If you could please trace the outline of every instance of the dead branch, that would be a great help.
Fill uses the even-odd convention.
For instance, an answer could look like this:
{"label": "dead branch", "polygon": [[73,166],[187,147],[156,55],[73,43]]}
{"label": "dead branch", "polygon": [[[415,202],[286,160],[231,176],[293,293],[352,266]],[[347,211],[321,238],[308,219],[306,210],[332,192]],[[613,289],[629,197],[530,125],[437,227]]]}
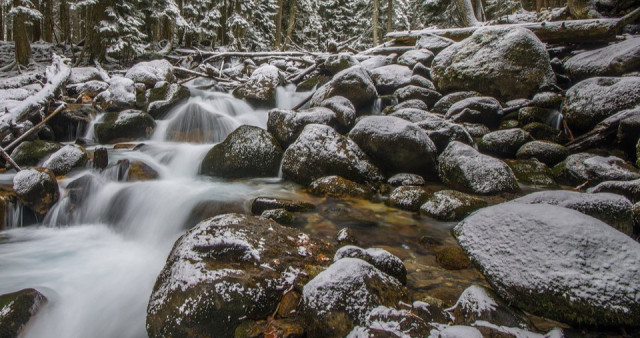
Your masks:
{"label": "dead branch", "polygon": [[601,145],[603,143],[611,136],[617,133],[620,122],[629,117],[636,115],[640,115],[640,107],[635,107],[637,108],[622,111],[607,118],[601,122],[589,132],[576,138],[570,142],[566,144],[567,148],[572,152],[578,152]]}

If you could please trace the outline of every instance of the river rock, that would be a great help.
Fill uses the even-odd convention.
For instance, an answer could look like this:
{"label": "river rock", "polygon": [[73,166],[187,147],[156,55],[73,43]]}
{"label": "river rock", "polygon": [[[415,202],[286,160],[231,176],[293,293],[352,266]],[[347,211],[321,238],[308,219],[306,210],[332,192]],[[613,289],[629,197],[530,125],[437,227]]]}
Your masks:
{"label": "river rock", "polygon": [[[306,126],[312,124],[320,124],[329,126],[335,129],[341,129],[341,131],[349,128],[341,125],[335,112],[330,109],[321,107],[317,107],[297,112],[292,110],[274,109],[270,110],[268,114],[267,130],[272,134],[283,147],[286,147],[295,141]],[[348,122],[353,123],[350,119]]]}
{"label": "river rock", "polygon": [[390,116],[400,118],[407,121],[412,122],[419,122],[430,118],[437,115],[432,114],[427,111],[419,109],[409,108],[405,108],[397,110],[389,115]]}
{"label": "river rock", "polygon": [[84,83],[95,80],[100,81],[98,80],[103,80],[100,72],[97,68],[93,67],[73,67],[67,80],[67,84],[77,84]]}
{"label": "river rock", "polygon": [[157,83],[162,81],[171,82],[175,81],[175,77],[173,73],[173,66],[167,60],[161,59],[145,62],[141,62],[135,65],[128,70],[125,77],[136,83],[144,83],[147,88],[153,88]]}
{"label": "river rock", "polygon": [[589,189],[588,192],[595,193],[606,192],[625,196],[626,197],[633,202],[640,202],[640,179],[636,180],[628,181],[609,181],[603,182],[594,187]]}
{"label": "river rock", "polygon": [[433,106],[432,111],[436,113],[442,114],[446,114],[450,107],[457,102],[471,97],[482,96],[478,93],[473,91],[464,91],[462,92],[456,92],[448,94],[444,96]]}
{"label": "river rock", "polygon": [[352,128],[355,123],[356,115],[356,110],[352,103],[347,98],[340,96],[333,96],[321,102],[319,106],[327,108],[334,112],[338,121],[338,131],[346,132]]}
{"label": "river rock", "polygon": [[429,107],[422,101],[417,99],[413,99],[398,103],[398,104],[387,107],[382,113],[386,115],[390,115],[394,113],[408,108],[413,109],[424,111],[428,111]]}
{"label": "river rock", "polygon": [[564,64],[564,69],[569,76],[574,79],[581,80],[589,77],[604,76],[620,76],[638,70],[640,66],[640,38],[630,38],[621,42],[612,44],[606,47],[580,53],[568,59]]}
{"label": "river rock", "polygon": [[156,119],[164,117],[172,109],[190,97],[190,92],[188,88],[179,84],[171,84],[167,82],[160,82],[146,93],[146,99],[147,103],[144,110]]}
{"label": "river rock", "polygon": [[297,201],[285,199],[278,198],[264,197],[258,197],[253,200],[251,204],[251,212],[255,215],[261,215],[265,210],[283,209],[290,212],[302,212],[312,210],[316,208],[313,204],[301,201]]}
{"label": "river rock", "polygon": [[117,162],[118,169],[120,174],[118,179],[129,182],[146,181],[155,180],[160,177],[159,173],[149,165],[141,161],[132,161],[125,159]]}
{"label": "river rock", "polygon": [[421,128],[426,131],[427,134],[436,146],[439,153],[443,152],[451,141],[458,141],[473,146],[476,144],[467,130],[462,125],[437,117],[437,115],[432,114],[429,118],[419,122],[416,124]]}
{"label": "river rock", "polygon": [[472,285],[463,291],[455,305],[445,310],[450,314],[453,319],[454,324],[461,325],[470,325],[478,321],[488,322],[498,326],[526,328],[530,326],[529,322],[526,318],[525,314],[511,308],[491,291],[480,286],[476,285]]}
{"label": "river rock", "polygon": [[419,174],[425,177],[433,177],[435,173],[437,149],[424,130],[412,123],[396,117],[386,116],[368,116],[359,121],[348,135],[381,169],[391,174],[402,172]]}
{"label": "river rock", "polygon": [[135,83],[130,79],[119,76],[115,76],[108,79],[109,88],[98,95],[94,98],[94,102],[99,103],[102,107],[108,111],[113,112],[121,111],[121,110],[134,108],[136,105],[136,92]]}
{"label": "river rock", "polygon": [[420,37],[416,43],[416,48],[426,49],[437,55],[440,52],[451,45],[455,44],[455,41],[450,39],[433,34],[434,35],[424,35],[420,36]]}
{"label": "river rock", "polygon": [[457,189],[484,195],[505,192],[512,192],[518,190],[517,181],[512,171],[504,162],[489,156],[481,154],[473,148],[460,142],[453,141],[438,158],[439,166],[439,174],[442,181],[446,184]]}
{"label": "river rock", "polygon": [[484,153],[490,154],[494,156],[505,158],[514,157],[519,149],[526,143],[533,141],[533,138],[525,131],[519,128],[515,128],[511,129],[494,131],[488,134],[484,135],[479,143],[479,149]]}
{"label": "river rock", "polygon": [[428,89],[433,90],[435,91],[436,89],[435,85],[429,80],[425,77],[418,75],[412,75],[410,79],[410,84],[413,85],[424,88]]}
{"label": "river rock", "polygon": [[430,66],[433,59],[434,55],[431,51],[424,49],[420,49],[416,50],[410,50],[404,53],[398,58],[397,63],[401,65],[408,66],[406,67],[412,68],[419,63],[425,66]]}
{"label": "river rock", "polygon": [[514,202],[530,204],[543,204],[556,205],[575,210],[598,219],[608,224],[627,235],[631,235],[633,230],[633,226],[632,203],[624,196],[608,193],[582,193],[573,191],[558,190],[554,191],[545,191],[533,193],[512,201]]}
{"label": "river rock", "polygon": [[54,174],[50,170],[42,168],[25,169],[17,173],[13,179],[13,189],[17,196],[23,204],[41,216],[46,215],[50,208],[58,201],[59,197],[58,184]]}
{"label": "river rock", "polygon": [[17,337],[21,336],[28,323],[39,311],[47,302],[47,298],[35,289],[26,289],[12,293],[0,295],[0,337]]}
{"label": "river rock", "polygon": [[558,121],[560,112],[557,109],[549,108],[534,107],[533,106],[521,108],[518,112],[518,121],[522,126],[532,123],[536,122],[545,123],[545,124]]}
{"label": "river rock", "polygon": [[399,88],[409,85],[412,73],[411,69],[405,66],[399,65],[390,65],[377,68],[369,72],[377,90],[380,95],[392,94]]}
{"label": "river rock", "polygon": [[373,195],[373,190],[369,187],[365,185],[357,183],[339,176],[326,176],[313,181],[309,186],[309,189],[312,194],[320,196],[329,196],[342,198],[346,197],[350,197],[364,199],[370,199]]}
{"label": "river rock", "polygon": [[332,75],[334,75],[344,70],[354,66],[361,65],[352,55],[345,53],[340,53],[338,54],[333,54],[327,57],[323,65],[326,70]]}
{"label": "river rock", "polygon": [[470,97],[458,101],[451,105],[447,111],[445,117],[459,123],[480,123],[492,128],[497,127],[503,114],[502,106],[495,98],[489,97]]}
{"label": "river rock", "polygon": [[358,182],[379,181],[383,179],[381,171],[373,164],[369,158],[358,146],[354,141],[339,134],[331,128],[323,125],[312,124],[306,126],[296,141],[285,151],[282,164],[282,169],[284,177],[302,184],[307,184],[319,178],[326,176],[337,175]]}
{"label": "river rock", "polygon": [[342,96],[348,99],[352,102],[357,110],[373,103],[374,99],[378,96],[373,82],[365,69],[360,66],[354,66],[337,73],[330,82],[320,87],[314,94],[310,102],[312,107],[320,105],[322,101],[333,96]]}
{"label": "river rock", "polygon": [[552,170],[545,164],[535,159],[523,160],[505,160],[505,163],[511,168],[519,183],[535,186],[557,186]]}
{"label": "river rock", "polygon": [[560,144],[564,144],[568,141],[568,137],[564,132],[557,129],[549,125],[543,123],[537,122],[533,122],[523,126],[522,129],[529,133],[533,138],[539,141],[547,141]]}
{"label": "river rock", "polygon": [[569,155],[569,150],[565,147],[556,143],[545,141],[533,141],[525,144],[517,150],[516,157],[519,159],[530,159],[534,158],[550,166],[553,166],[567,158]]}
{"label": "river rock", "polygon": [[479,198],[454,190],[442,190],[435,193],[428,197],[420,207],[420,212],[424,215],[443,221],[459,221],[474,211],[487,206],[487,202]]}
{"label": "river rock", "polygon": [[254,70],[248,81],[238,87],[233,92],[233,96],[244,99],[257,106],[275,106],[276,96],[276,88],[284,82],[284,77],[278,68],[274,66],[266,64]]}
{"label": "river rock", "polygon": [[432,77],[437,87],[444,92],[448,92],[456,90],[472,90],[507,101],[514,99],[531,97],[542,87],[555,84],[555,78],[545,46],[531,31],[523,28],[482,28],[475,31],[472,36],[445,49],[436,56],[432,64]]}
{"label": "river rock", "polygon": [[263,218],[233,214],[227,214],[203,221],[180,238],[176,243],[153,289],[147,312],[147,332],[150,337],[183,336],[208,336],[233,337],[235,329],[242,321],[265,319],[275,312],[284,292],[289,288],[303,284],[308,278],[304,272],[307,267],[326,264],[326,257],[330,249],[328,245],[296,230],[284,227]]}
{"label": "river rock", "polygon": [[47,156],[58,151],[62,147],[59,143],[55,142],[39,140],[32,141],[26,141],[21,143],[12,151],[11,156],[14,161],[20,166],[34,166]]}
{"label": "river rock", "polygon": [[625,181],[632,180],[640,178],[640,172],[630,164],[619,158],[613,156],[605,157],[587,153],[577,153],[569,156],[553,168],[553,172],[554,176],[559,183],[575,186],[583,184],[588,181],[589,185],[593,186],[605,181],[610,181],[614,180]]}
{"label": "river rock", "polygon": [[357,258],[365,261],[371,264],[378,269],[390,276],[394,277],[404,285],[407,281],[407,271],[401,259],[385,250],[378,248],[372,248],[366,249],[351,245],[340,247],[340,249],[334,254],[334,262],[344,258]]}
{"label": "river rock", "polygon": [[275,138],[266,131],[260,128],[252,126],[245,125],[240,127],[233,132],[221,143],[215,146],[207,153],[200,167],[200,173],[209,176],[232,178],[255,177],[264,177],[277,176],[279,169],[283,153],[282,149]]}
{"label": "river rock", "polygon": [[107,113],[100,122],[96,123],[94,132],[96,137],[100,143],[105,144],[111,143],[111,144],[138,139],[148,139],[151,135],[156,125],[154,120],[149,114],[136,110],[126,110],[118,113],[114,112]]}
{"label": "river rock", "polygon": [[385,202],[386,205],[397,208],[410,211],[418,211],[423,203],[427,200],[428,196],[427,191],[423,187],[417,186],[401,186],[394,189],[391,193],[389,197]]}
{"label": "river rock", "polygon": [[426,321],[412,312],[402,309],[396,309],[383,306],[380,306],[375,308],[367,314],[366,323],[362,326],[357,326],[346,336],[347,338],[370,337],[426,337],[430,335],[431,325]]}
{"label": "river rock", "polygon": [[542,92],[537,94],[533,97],[530,104],[534,107],[550,109],[560,109],[562,105],[564,98],[562,94],[551,92]]}
{"label": "river rock", "polygon": [[426,183],[423,177],[419,175],[407,173],[401,173],[393,176],[388,179],[387,183],[395,187],[402,186],[422,186]]}
{"label": "river rock", "polygon": [[398,102],[402,102],[410,100],[420,100],[424,102],[428,107],[432,107],[437,101],[441,99],[442,95],[436,91],[429,89],[413,85],[409,85],[399,89],[394,92],[394,96],[397,98]]}
{"label": "river rock", "polygon": [[322,272],[303,287],[302,312],[309,325],[308,337],[331,337],[346,336],[356,325],[365,325],[367,313],[380,305],[389,306],[394,306],[400,301],[407,301],[407,292],[397,279],[390,276],[363,260],[355,258],[344,258],[335,262],[326,270]]}
{"label": "river rock", "polygon": [[577,134],[588,132],[601,121],[623,110],[635,107],[636,105],[640,104],[640,77],[599,77],[597,78],[592,78],[579,82],[567,91],[562,111],[566,122],[573,132]]}
{"label": "river rock", "polygon": [[616,140],[618,147],[626,153],[630,160],[636,160],[639,158],[636,153],[638,141],[640,141],[640,106],[635,107],[635,114],[620,121]]}
{"label": "river rock", "polygon": [[501,297],[523,310],[555,320],[579,326],[600,326],[639,325],[636,319],[640,314],[640,303],[638,299],[640,280],[640,270],[633,268],[640,259],[640,243],[592,217],[570,209],[552,205],[524,204],[510,202],[483,209],[470,216],[456,226],[454,230],[458,241]]}
{"label": "river rock", "polygon": [[76,145],[66,145],[54,153],[43,163],[43,167],[49,169],[57,176],[64,176],[76,168],[83,168],[87,163],[89,158],[86,149]]}

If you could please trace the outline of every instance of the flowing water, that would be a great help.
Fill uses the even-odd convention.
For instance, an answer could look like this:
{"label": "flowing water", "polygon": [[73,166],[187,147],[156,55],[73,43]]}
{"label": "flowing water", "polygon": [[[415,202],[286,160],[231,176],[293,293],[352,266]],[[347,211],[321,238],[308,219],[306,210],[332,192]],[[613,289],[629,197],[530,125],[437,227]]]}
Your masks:
{"label": "flowing water", "polygon": [[[300,229],[332,241],[338,230],[346,226],[352,228],[363,246],[377,245],[386,248],[403,259],[409,270],[409,288],[416,295],[432,295],[451,301],[470,283],[483,281],[473,268],[452,273],[437,267],[433,247],[456,244],[449,233],[451,225],[418,218],[412,214],[385,207],[382,203],[359,201],[348,202],[312,197],[294,185],[276,178],[230,181],[200,176],[198,170],[199,164],[209,149],[241,124],[248,124],[266,127],[267,110],[255,110],[245,103],[226,94],[192,89],[193,97],[169,113],[164,120],[159,121],[154,135],[143,146],[109,149],[110,164],[122,159],[142,161],[159,173],[159,180],[140,182],[118,182],[118,168],[108,169],[101,172],[89,169],[78,172],[61,181],[61,199],[41,223],[22,228],[22,208],[16,207],[7,219],[13,227],[0,233],[0,295],[31,287],[42,292],[49,300],[26,331],[25,337],[145,337],[146,306],[154,283],[174,242],[189,226],[193,226],[209,209],[246,210],[248,201],[257,196],[273,196],[306,200],[318,205],[317,211],[297,216]],[[291,108],[306,97],[309,93],[295,93],[295,88],[279,88],[277,103],[280,108]],[[1,176],[3,185],[11,181],[11,176]],[[93,125],[89,125],[87,137],[91,138]]]}

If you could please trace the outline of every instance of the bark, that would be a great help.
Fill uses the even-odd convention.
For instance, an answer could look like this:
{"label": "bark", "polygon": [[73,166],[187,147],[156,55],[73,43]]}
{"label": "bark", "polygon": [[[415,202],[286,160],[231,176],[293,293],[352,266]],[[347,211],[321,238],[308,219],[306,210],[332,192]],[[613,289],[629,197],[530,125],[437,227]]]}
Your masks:
{"label": "bark", "polygon": [[287,32],[287,35],[285,40],[283,46],[282,50],[286,50],[286,47],[288,43],[293,41],[292,39],[293,33],[295,26],[296,21],[297,5],[297,0],[291,0],[289,16]]}
{"label": "bark", "polygon": [[386,30],[387,34],[392,32],[393,30],[394,15],[393,4],[393,0],[388,0],[387,9],[387,15]]}
{"label": "bark", "polygon": [[483,22],[486,21],[486,17],[484,7],[482,0],[474,0],[473,6],[474,10],[475,16],[478,20]]}
{"label": "bark", "polygon": [[4,14],[5,10],[4,5],[2,1],[0,1],[0,41],[5,41],[4,19]]}
{"label": "bark", "polygon": [[282,21],[283,11],[284,1],[282,0],[278,0],[278,11],[276,16],[275,17],[276,32],[275,33],[275,48],[276,50],[280,49],[281,42],[282,36]]}
{"label": "bark", "polygon": [[106,55],[106,47],[103,41],[102,36],[96,29],[98,25],[101,21],[106,19],[105,10],[107,8],[105,1],[100,0],[96,4],[87,7],[88,12],[87,15],[88,19],[87,26],[87,30],[84,49],[88,52],[90,60],[95,60],[102,61]]}
{"label": "bark", "polygon": [[[24,66],[28,65],[31,54],[31,48],[30,43],[28,38],[28,34],[26,22],[26,14],[18,14],[13,17],[13,34],[15,46],[15,60],[18,65]],[[14,0],[13,2],[14,6],[19,6],[21,1]]]}
{"label": "bark", "polygon": [[61,42],[66,43],[64,44],[71,42],[71,36],[70,13],[69,3],[65,0],[61,0],[59,6],[59,12],[61,32]]}
{"label": "bark", "polygon": [[471,0],[455,0],[454,2],[461,20],[464,27],[469,27],[476,26],[478,22],[475,16]]}
{"label": "bark", "polygon": [[44,15],[43,22],[43,35],[42,37],[44,41],[49,42],[53,42],[53,31],[54,27],[53,18],[53,0],[43,0],[43,17]]}
{"label": "bark", "polygon": [[379,0],[374,0],[373,17],[372,19],[373,23],[372,28],[373,26],[373,46],[374,46],[378,45],[380,40],[378,34],[379,10]]}

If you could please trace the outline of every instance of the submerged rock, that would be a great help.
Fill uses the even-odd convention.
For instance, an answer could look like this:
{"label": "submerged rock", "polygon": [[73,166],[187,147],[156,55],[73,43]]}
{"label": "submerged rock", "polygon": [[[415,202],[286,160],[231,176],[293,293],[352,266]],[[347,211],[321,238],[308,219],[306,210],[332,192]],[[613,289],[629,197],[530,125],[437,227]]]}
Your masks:
{"label": "submerged rock", "polygon": [[154,131],[156,124],[154,120],[149,114],[136,110],[126,110],[118,113],[116,112],[107,113],[100,122],[95,124],[95,128],[94,133],[99,142],[103,144],[116,143],[138,139],[148,139]]}
{"label": "submerged rock", "polygon": [[41,168],[35,169],[25,169],[17,173],[13,179],[13,189],[17,196],[23,204],[41,216],[46,215],[50,208],[58,201],[59,197],[58,184],[54,174],[50,170]]}
{"label": "submerged rock", "polygon": [[636,319],[640,314],[640,304],[638,300],[640,280],[640,270],[633,268],[640,259],[640,244],[602,222],[596,219],[573,210],[557,206],[514,203],[505,203],[480,210],[459,223],[454,230],[460,244],[497,292],[506,300],[523,310],[555,320],[579,326],[600,326],[639,325]]}
{"label": "submerged rock", "polygon": [[153,289],[147,312],[147,332],[150,337],[183,336],[208,336],[233,337],[235,329],[244,321],[265,319],[274,313],[285,291],[294,286],[299,287],[308,278],[304,271],[309,266],[326,264],[326,257],[330,249],[328,245],[290,228],[286,228],[263,218],[231,214],[216,217],[202,222],[188,232],[177,241]]}
{"label": "submerged rock", "polygon": [[246,125],[240,127],[233,132],[221,143],[215,146],[207,153],[200,167],[200,173],[205,175],[230,178],[255,177],[262,177],[277,176],[282,158],[283,151],[275,138],[266,131],[260,128]]}
{"label": "submerged rock", "polygon": [[277,67],[268,64],[260,67],[253,71],[252,75],[247,82],[238,87],[233,91],[233,95],[246,100],[257,106],[274,106],[276,98],[276,88],[284,82],[284,78],[280,71]]}
{"label": "submerged rock", "polygon": [[338,176],[326,176],[313,181],[309,186],[310,192],[315,195],[322,196],[345,197],[349,197],[365,199],[370,199],[373,195],[373,190],[369,187]]}
{"label": "submerged rock", "polygon": [[551,68],[549,56],[543,43],[529,30],[522,28],[509,29],[497,28],[483,28],[475,31],[472,36],[445,49],[436,56],[432,64],[432,75],[434,82],[439,89],[446,92],[456,90],[473,90],[506,100],[531,97],[541,88],[555,83],[555,76]]}
{"label": "submerged rock", "polygon": [[86,149],[75,145],[67,145],[51,155],[43,164],[43,167],[49,169],[57,176],[62,176],[67,174],[76,168],[83,168],[87,163],[89,158]]}
{"label": "submerged rock", "polygon": [[120,160],[117,164],[119,168],[118,169],[121,174],[119,179],[130,182],[155,180],[159,178],[159,173],[151,167],[145,163],[141,161],[131,161],[124,159],[126,160]]}
{"label": "submerged rock", "polygon": [[11,158],[20,166],[34,166],[47,156],[61,149],[62,146],[56,142],[37,140],[33,141],[26,141],[19,144],[11,153]]}
{"label": "submerged rock", "polygon": [[519,311],[512,309],[491,291],[476,285],[472,285],[462,293],[454,306],[446,310],[450,314],[453,319],[454,324],[461,325],[469,325],[479,321],[487,322],[499,326],[526,328],[531,325],[526,318],[525,314]]}
{"label": "submerged rock", "polygon": [[464,218],[475,210],[485,207],[488,203],[482,199],[460,192],[453,190],[443,190],[433,193],[420,207],[420,212],[425,215],[443,221],[458,221]]}
{"label": "submerged rock", "polygon": [[25,289],[13,293],[0,295],[0,337],[20,337],[28,323],[39,311],[47,302],[47,298],[35,289]]}
{"label": "submerged rock", "polygon": [[415,186],[400,186],[393,190],[390,195],[388,200],[385,201],[385,204],[393,207],[414,212],[419,210],[421,205],[426,201],[428,197],[428,193],[423,187]]}
{"label": "submerged rock", "polygon": [[378,96],[374,84],[365,69],[360,66],[354,66],[337,73],[331,81],[317,89],[310,102],[312,107],[320,105],[322,101],[333,96],[344,96],[352,102],[356,109],[362,108],[373,103],[374,99]]}

